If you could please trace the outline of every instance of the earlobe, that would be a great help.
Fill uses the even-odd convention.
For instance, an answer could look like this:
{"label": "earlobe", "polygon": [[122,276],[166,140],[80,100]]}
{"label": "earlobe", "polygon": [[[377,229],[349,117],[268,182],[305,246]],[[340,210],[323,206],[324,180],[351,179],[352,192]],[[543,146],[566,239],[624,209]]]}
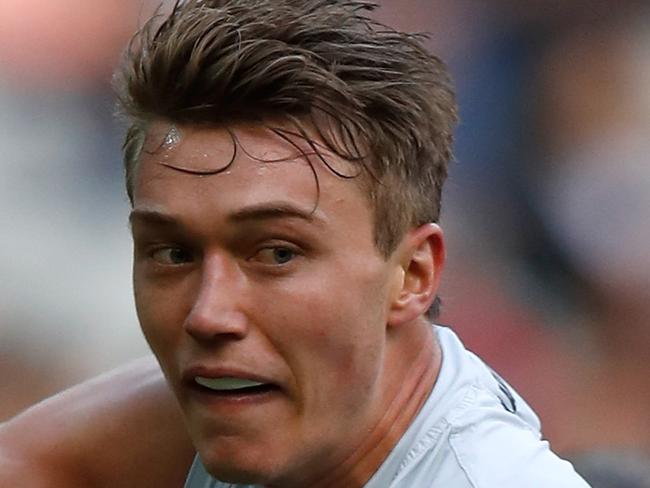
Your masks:
{"label": "earlobe", "polygon": [[429,222],[408,232],[397,250],[397,258],[400,262],[402,277],[399,290],[395,290],[388,315],[388,325],[395,327],[412,321],[424,315],[434,301],[439,286],[442,267],[444,263],[444,241],[442,231],[438,225]]}

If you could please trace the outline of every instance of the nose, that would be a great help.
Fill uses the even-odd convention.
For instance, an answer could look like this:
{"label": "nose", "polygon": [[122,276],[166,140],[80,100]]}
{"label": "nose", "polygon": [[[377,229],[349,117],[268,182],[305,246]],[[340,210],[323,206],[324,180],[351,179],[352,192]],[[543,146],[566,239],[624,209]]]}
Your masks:
{"label": "nose", "polygon": [[204,258],[201,280],[193,305],[183,324],[185,331],[196,340],[202,342],[207,342],[226,339],[237,340],[243,339],[248,332],[248,321],[246,315],[242,309],[242,279],[236,265],[221,257],[217,256]]}

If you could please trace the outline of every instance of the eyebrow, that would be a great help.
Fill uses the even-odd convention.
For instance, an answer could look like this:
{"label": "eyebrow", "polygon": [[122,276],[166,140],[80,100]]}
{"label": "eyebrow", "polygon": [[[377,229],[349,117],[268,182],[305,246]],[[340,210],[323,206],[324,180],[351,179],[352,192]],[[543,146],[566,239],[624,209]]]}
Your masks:
{"label": "eyebrow", "polygon": [[172,225],[176,226],[180,224],[177,219],[172,216],[160,211],[152,209],[133,209],[129,216],[129,223],[132,227],[134,223],[139,222],[158,225]]}
{"label": "eyebrow", "polygon": [[257,204],[242,208],[234,212],[227,217],[228,221],[232,223],[259,220],[270,220],[286,218],[298,218],[313,223],[323,223],[324,220],[317,208],[312,208],[308,210],[286,202],[264,202],[266,203]]}
{"label": "eyebrow", "polygon": [[[254,221],[274,220],[278,219],[295,218],[316,224],[324,224],[324,219],[318,210],[313,208],[308,210],[286,202],[278,201],[280,202],[266,202],[245,207],[237,210],[229,214],[226,218],[229,223],[240,223]],[[132,210],[129,216],[129,221],[131,226],[137,222],[141,222],[145,224],[169,226],[182,226],[180,219],[172,215],[156,209],[143,208]]]}

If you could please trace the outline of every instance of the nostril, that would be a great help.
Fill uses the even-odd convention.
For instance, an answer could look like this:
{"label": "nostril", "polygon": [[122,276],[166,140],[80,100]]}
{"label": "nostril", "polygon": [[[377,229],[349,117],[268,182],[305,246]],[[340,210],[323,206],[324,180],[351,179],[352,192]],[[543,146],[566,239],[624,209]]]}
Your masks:
{"label": "nostril", "polygon": [[201,311],[193,309],[187,317],[183,325],[185,331],[196,340],[201,341],[209,341],[228,336],[232,339],[240,339],[246,336],[248,329],[246,317],[241,313],[236,311],[220,312],[217,313],[206,310]]}

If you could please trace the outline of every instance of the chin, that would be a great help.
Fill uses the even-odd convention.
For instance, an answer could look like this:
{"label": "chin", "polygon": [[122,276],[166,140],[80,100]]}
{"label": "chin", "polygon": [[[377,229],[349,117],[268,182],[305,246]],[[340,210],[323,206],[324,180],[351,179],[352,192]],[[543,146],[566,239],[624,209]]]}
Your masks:
{"label": "chin", "polygon": [[[211,453],[206,456],[201,454],[201,459],[208,473],[219,481],[237,484],[265,485],[272,484],[277,477],[273,469],[267,466],[262,465],[260,460],[250,458],[239,460],[226,456]],[[269,460],[268,456],[264,460],[267,464]]]}

